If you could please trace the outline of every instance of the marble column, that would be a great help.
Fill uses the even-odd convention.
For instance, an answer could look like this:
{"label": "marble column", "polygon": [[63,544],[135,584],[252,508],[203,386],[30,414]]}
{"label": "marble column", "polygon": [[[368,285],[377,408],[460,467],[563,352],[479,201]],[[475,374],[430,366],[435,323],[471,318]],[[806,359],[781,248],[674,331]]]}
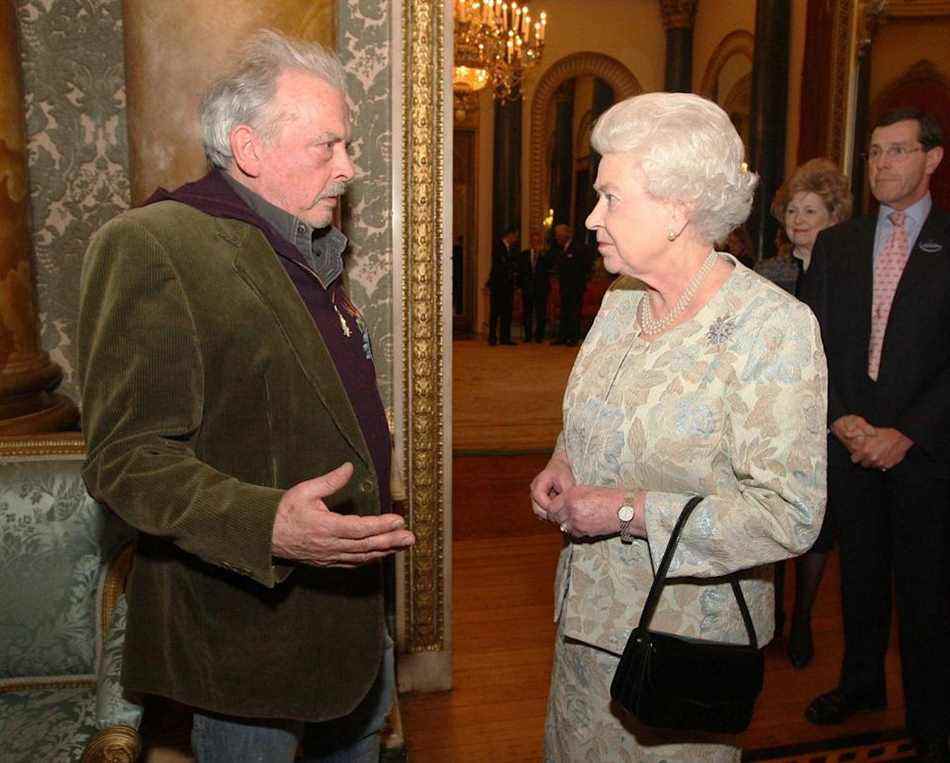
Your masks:
{"label": "marble column", "polygon": [[62,371],[41,348],[32,272],[28,175],[22,82],[19,60],[14,3],[1,3],[0,8],[0,80],[4,85],[0,90],[0,436],[26,435],[59,431],[74,427],[78,419],[77,407],[67,398],[53,391],[62,379]]}
{"label": "marble column", "polygon": [[789,59],[790,0],[757,0],[756,13],[755,45],[753,61],[749,151],[751,168],[760,176],[752,211],[747,225],[757,257],[766,257],[775,255],[775,239],[778,223],[769,213],[770,204],[784,177],[785,144]]}
{"label": "marble column", "polygon": [[574,113],[574,81],[570,80],[561,85],[555,95],[555,154],[552,172],[551,204],[554,224],[570,224],[574,161],[573,151],[574,141],[573,131]]}
{"label": "marble column", "polygon": [[197,116],[200,97],[210,82],[232,62],[236,47],[254,31],[268,27],[291,36],[317,41],[333,50],[336,27],[334,0],[264,0],[252,3],[242,0],[222,0],[212,3],[201,0],[184,0],[172,3],[149,0],[123,0],[130,156],[131,195],[133,204],[143,201],[160,185],[169,189],[202,176],[206,170]]}
{"label": "marble column", "polygon": [[664,90],[671,92],[692,92],[692,59],[693,27],[698,0],[660,0],[662,18],[666,36],[666,65]]}
{"label": "marble column", "polygon": [[494,147],[492,231],[494,237],[498,237],[509,225],[520,225],[521,151],[522,100],[520,95],[513,100],[503,103],[495,100],[494,109]]}

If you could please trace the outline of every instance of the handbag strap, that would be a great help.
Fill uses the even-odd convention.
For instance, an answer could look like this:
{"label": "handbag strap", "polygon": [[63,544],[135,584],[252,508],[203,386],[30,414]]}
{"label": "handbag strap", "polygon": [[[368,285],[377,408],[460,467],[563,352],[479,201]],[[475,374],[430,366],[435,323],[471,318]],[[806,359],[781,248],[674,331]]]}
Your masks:
{"label": "handbag strap", "polygon": [[[651,621],[667,579],[667,574],[675,552],[681,532],[690,515],[704,498],[700,496],[694,496],[685,505],[674,527],[645,602],[638,625],[639,629],[647,629]],[[749,638],[750,645],[754,648],[758,648],[757,639],[751,617],[738,581],[738,573],[733,573],[728,576],[735,597]]]}

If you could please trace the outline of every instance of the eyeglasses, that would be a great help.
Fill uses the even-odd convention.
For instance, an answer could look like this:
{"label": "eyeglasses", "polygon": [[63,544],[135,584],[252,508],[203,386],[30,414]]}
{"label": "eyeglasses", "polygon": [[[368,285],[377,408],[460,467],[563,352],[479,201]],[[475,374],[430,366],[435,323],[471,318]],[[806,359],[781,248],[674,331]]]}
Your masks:
{"label": "eyeglasses", "polygon": [[923,147],[910,148],[900,145],[891,145],[886,148],[882,148],[878,146],[871,147],[867,152],[861,155],[867,162],[878,162],[884,157],[894,163],[901,163],[907,160],[910,154],[920,151],[926,151]]}

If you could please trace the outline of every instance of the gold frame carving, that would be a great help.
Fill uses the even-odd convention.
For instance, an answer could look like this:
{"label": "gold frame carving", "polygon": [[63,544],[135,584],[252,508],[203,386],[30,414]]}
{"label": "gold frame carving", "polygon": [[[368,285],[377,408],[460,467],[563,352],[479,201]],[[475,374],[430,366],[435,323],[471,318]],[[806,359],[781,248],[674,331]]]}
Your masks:
{"label": "gold frame carving", "polygon": [[544,216],[542,200],[547,197],[544,192],[545,170],[545,154],[548,143],[547,139],[550,129],[547,118],[551,102],[558,88],[565,81],[578,75],[593,75],[606,81],[614,90],[617,101],[642,93],[643,89],[635,75],[621,62],[605,54],[593,52],[578,52],[560,59],[548,68],[539,81],[534,93],[531,108],[531,131],[529,177],[529,213],[527,229],[541,227]]}
{"label": "gold frame carving", "polygon": [[407,517],[417,539],[414,547],[405,555],[406,599],[405,603],[406,651],[412,653],[442,651],[445,647],[445,581],[443,576],[445,513],[443,490],[445,471],[442,442],[446,433],[443,418],[442,281],[444,146],[443,134],[444,8],[441,0],[405,0],[403,19],[404,58],[403,63],[404,235],[404,352],[403,395],[405,418]]}
{"label": "gold frame carving", "polygon": [[826,154],[850,177],[854,152],[855,120],[856,114],[858,75],[859,19],[867,0],[837,0],[834,10],[832,37],[833,41],[831,62],[830,127]]}
{"label": "gold frame carving", "polygon": [[11,460],[25,461],[67,457],[84,458],[87,449],[81,432],[68,432],[4,437],[0,437],[0,462]]}

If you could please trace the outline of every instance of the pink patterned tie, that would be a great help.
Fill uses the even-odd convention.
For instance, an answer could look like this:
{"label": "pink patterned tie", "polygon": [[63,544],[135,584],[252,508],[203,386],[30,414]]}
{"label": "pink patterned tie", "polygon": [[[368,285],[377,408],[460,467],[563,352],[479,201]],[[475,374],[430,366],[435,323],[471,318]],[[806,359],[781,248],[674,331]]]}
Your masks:
{"label": "pink patterned tie", "polygon": [[890,239],[876,259],[874,266],[873,285],[873,296],[871,316],[871,326],[868,351],[868,376],[877,381],[884,337],[895,292],[909,256],[908,240],[905,225],[906,216],[904,212],[894,211],[888,216],[893,226]]}

